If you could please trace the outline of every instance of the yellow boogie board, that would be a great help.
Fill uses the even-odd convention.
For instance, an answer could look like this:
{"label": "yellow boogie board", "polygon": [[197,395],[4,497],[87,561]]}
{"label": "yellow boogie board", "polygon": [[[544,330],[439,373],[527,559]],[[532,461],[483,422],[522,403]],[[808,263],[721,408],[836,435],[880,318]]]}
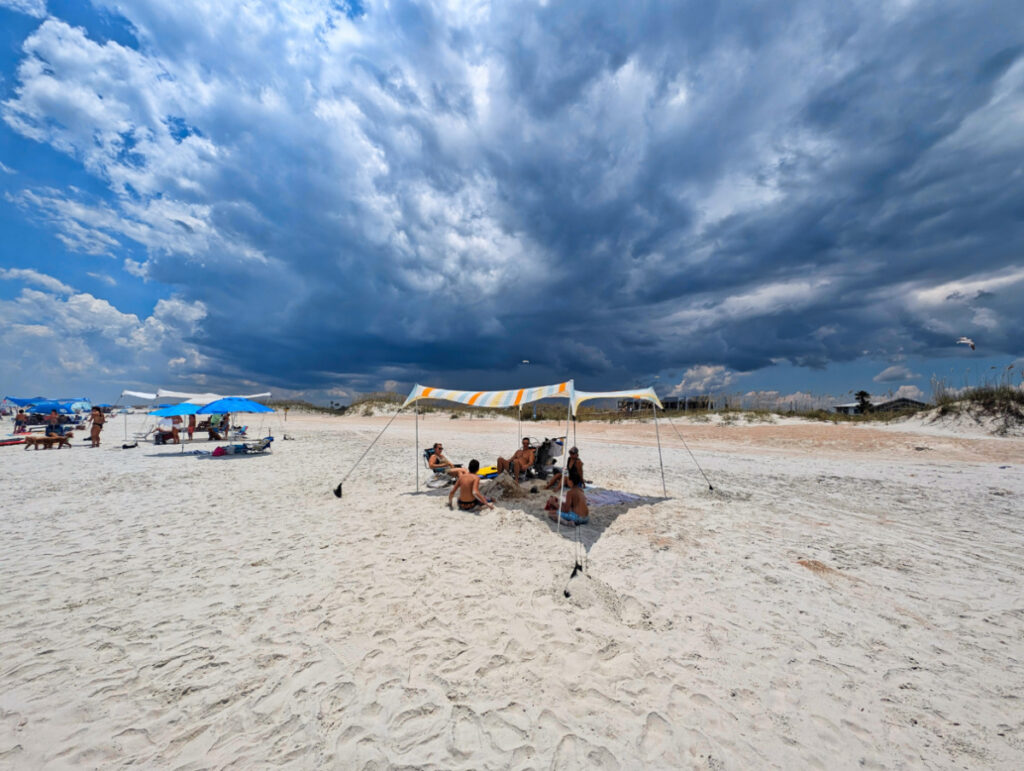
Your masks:
{"label": "yellow boogie board", "polygon": [[498,471],[496,467],[492,466],[486,466],[478,469],[477,474],[480,478],[485,479],[493,478],[497,475]]}

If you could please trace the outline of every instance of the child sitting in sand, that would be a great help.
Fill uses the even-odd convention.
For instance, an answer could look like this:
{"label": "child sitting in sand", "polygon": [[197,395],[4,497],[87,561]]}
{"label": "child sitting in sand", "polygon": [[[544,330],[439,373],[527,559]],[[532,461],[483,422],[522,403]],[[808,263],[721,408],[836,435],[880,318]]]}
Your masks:
{"label": "child sitting in sand", "polygon": [[468,470],[460,469],[454,469],[458,474],[455,483],[450,491],[448,501],[449,508],[451,508],[452,500],[457,490],[459,495],[457,503],[459,510],[466,511],[473,511],[482,506],[494,509],[492,500],[484,497],[481,493],[479,487],[479,478],[476,472],[479,470],[479,462],[473,458],[468,465]]}
{"label": "child sitting in sand", "polygon": [[[578,468],[570,467],[566,480],[568,488],[561,506],[561,517],[564,522],[575,525],[587,524],[589,518],[589,511],[586,498],[581,488],[583,481]],[[544,506],[550,519],[557,520],[559,506],[557,498],[552,495]]]}

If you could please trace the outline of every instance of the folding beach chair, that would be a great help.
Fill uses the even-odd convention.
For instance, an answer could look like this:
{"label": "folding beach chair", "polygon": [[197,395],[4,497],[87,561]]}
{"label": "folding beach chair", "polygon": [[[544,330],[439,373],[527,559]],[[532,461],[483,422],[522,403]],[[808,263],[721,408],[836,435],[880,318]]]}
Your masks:
{"label": "folding beach chair", "polygon": [[435,469],[430,466],[430,459],[434,453],[433,446],[424,450],[423,457],[423,461],[426,468],[433,473],[433,477],[429,479],[425,484],[428,489],[438,489],[449,486],[455,481],[455,477],[449,474],[446,469]]}

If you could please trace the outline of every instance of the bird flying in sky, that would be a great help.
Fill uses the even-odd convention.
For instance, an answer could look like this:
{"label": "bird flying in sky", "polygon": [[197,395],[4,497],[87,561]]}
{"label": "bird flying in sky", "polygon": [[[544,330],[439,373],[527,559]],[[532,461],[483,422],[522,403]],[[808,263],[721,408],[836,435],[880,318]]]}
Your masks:
{"label": "bird flying in sky", "polygon": [[975,343],[972,339],[965,337],[960,337],[956,344],[965,344],[970,346],[971,350],[975,350]]}

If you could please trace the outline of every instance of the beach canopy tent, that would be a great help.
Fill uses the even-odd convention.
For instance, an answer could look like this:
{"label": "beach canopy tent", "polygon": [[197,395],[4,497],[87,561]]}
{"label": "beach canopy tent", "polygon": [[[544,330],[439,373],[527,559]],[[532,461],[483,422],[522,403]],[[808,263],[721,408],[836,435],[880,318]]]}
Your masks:
{"label": "beach canopy tent", "polygon": [[40,396],[36,397],[22,398],[19,397],[5,396],[3,400],[16,406],[23,407],[35,404],[40,402],[49,401],[44,397]]}
{"label": "beach canopy tent", "polygon": [[172,417],[192,415],[196,414],[201,406],[188,403],[177,404],[159,408],[148,413],[150,415],[160,417]]}
{"label": "beach canopy tent", "polygon": [[[449,401],[476,407],[491,408],[517,407],[540,399],[558,397],[570,399],[573,387],[572,380],[547,386],[496,391],[464,391],[438,388],[416,384],[406,399],[377,436],[370,444],[334,490],[336,497],[342,497],[343,484],[399,414],[408,406],[424,399]],[[418,431],[418,410],[416,411],[415,450],[416,485],[419,490],[419,461],[420,453]]]}
{"label": "beach canopy tent", "polygon": [[[572,400],[572,411],[575,416],[580,405],[586,401],[602,399],[630,399],[650,402],[653,408],[655,428],[659,455],[659,462],[663,486],[663,493],[667,498],[667,490],[664,475],[664,470],[657,419],[657,408],[665,409],[653,388],[622,390],[602,392],[595,392],[575,391]],[[574,427],[574,444],[575,442],[575,425]]]}
{"label": "beach canopy tent", "polygon": [[653,388],[624,390],[601,392],[588,392],[576,390],[573,396],[573,414],[575,414],[582,403],[586,401],[600,399],[630,399],[650,402],[658,408],[665,409]]}
{"label": "beach canopy tent", "polygon": [[266,398],[271,396],[271,392],[267,392],[245,395],[238,395],[227,397],[223,395],[214,393],[191,393],[174,391],[163,389],[158,389],[156,396],[163,398],[181,399],[190,403],[201,405],[207,405],[223,398],[234,398],[249,399]]}
{"label": "beach canopy tent", "polygon": [[573,380],[547,386],[499,391],[464,391],[436,388],[416,384],[403,404],[402,409],[421,399],[430,399],[450,401],[476,407],[491,408],[505,408],[518,406],[547,398],[557,397],[570,398],[573,391]]}
{"label": "beach canopy tent", "polygon": [[148,402],[154,402],[157,398],[157,394],[145,392],[129,390],[123,390],[118,401],[120,402],[125,396],[141,399]]}
{"label": "beach canopy tent", "polygon": [[65,400],[45,400],[32,403],[29,411],[33,413],[42,414],[55,410],[60,414],[73,414],[76,409],[91,409],[91,405],[88,401],[80,399],[69,399]]}
{"label": "beach canopy tent", "polygon": [[[567,398],[571,409],[573,388],[573,380],[553,385],[497,391],[465,391],[437,388],[416,384],[403,404],[401,409],[420,400],[427,399],[449,401],[475,407],[500,409],[512,407],[517,407],[548,398]],[[415,434],[417,449],[417,458],[419,450],[418,429],[418,409]],[[417,460],[416,471],[417,491],[419,487],[419,464]],[[563,456],[566,449],[563,443]]]}
{"label": "beach canopy tent", "polygon": [[196,414],[254,413],[268,413],[275,412],[275,410],[244,397],[224,397],[213,401],[197,409]]}

